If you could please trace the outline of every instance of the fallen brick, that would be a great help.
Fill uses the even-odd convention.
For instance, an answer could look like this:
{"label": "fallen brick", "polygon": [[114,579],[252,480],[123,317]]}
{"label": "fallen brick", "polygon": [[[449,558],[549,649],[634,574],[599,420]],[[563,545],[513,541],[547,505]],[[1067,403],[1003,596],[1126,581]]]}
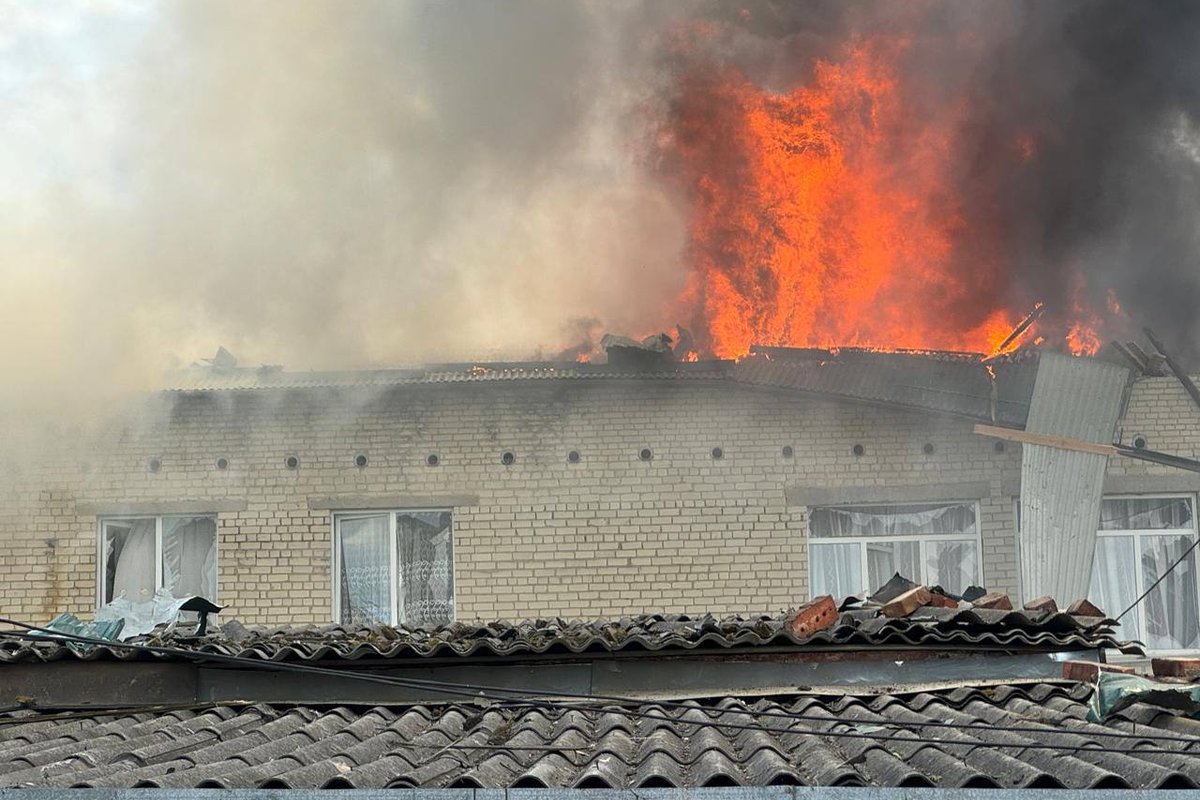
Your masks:
{"label": "fallen brick", "polygon": [[1136,674],[1135,670],[1131,667],[1081,660],[1071,660],[1063,663],[1063,679],[1086,683],[1095,683],[1100,672],[1127,674]]}
{"label": "fallen brick", "polygon": [[1023,607],[1025,611],[1036,612],[1044,612],[1048,614],[1053,614],[1058,612],[1059,608],[1055,600],[1049,596],[1043,596],[1025,603]]}
{"label": "fallen brick", "polygon": [[1200,677],[1200,658],[1175,657],[1151,658],[1151,665],[1153,673],[1156,677],[1164,677],[1193,678]]}
{"label": "fallen brick", "polygon": [[816,598],[800,607],[789,619],[786,624],[787,630],[798,638],[806,638],[822,630],[832,628],[840,616],[832,596],[826,595]]}
{"label": "fallen brick", "polygon": [[1068,614],[1075,616],[1098,617],[1106,617],[1105,613],[1085,598],[1077,600],[1071,604],[1067,611]]}
{"label": "fallen brick", "polygon": [[892,618],[907,617],[917,609],[929,604],[934,596],[925,586],[917,586],[898,596],[884,605],[881,610],[883,615]]}
{"label": "fallen brick", "polygon": [[1010,598],[1006,593],[1000,592],[990,592],[972,602],[973,607],[978,608],[1000,610],[1012,610],[1013,606]]}
{"label": "fallen brick", "polygon": [[935,592],[931,592],[929,601],[925,604],[928,606],[946,608],[958,608],[958,602],[951,598]]}

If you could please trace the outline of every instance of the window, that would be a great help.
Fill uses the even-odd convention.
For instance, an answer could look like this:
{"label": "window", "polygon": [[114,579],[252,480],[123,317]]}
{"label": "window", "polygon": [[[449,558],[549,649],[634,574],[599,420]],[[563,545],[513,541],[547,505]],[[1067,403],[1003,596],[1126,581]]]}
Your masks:
{"label": "window", "polygon": [[839,597],[877,589],[896,573],[930,586],[938,585],[948,592],[960,595],[968,586],[979,583],[977,509],[975,503],[930,504],[826,507],[813,507],[809,519],[810,586],[813,597],[828,594]]}
{"label": "window", "polygon": [[133,602],[152,598],[158,589],[165,589],[178,598],[200,596],[215,601],[217,586],[217,544],[216,517],[209,515],[196,516],[174,516],[107,518],[100,520],[99,604],[104,605],[122,596]]}
{"label": "window", "polygon": [[[1169,575],[1167,570],[1195,543],[1196,529],[1193,497],[1187,496],[1135,497],[1103,498],[1094,560],[1091,599],[1109,615],[1119,615],[1149,589],[1148,595],[1121,620],[1118,636],[1140,640],[1151,650],[1180,650],[1200,647],[1200,615],[1198,611],[1196,551],[1191,552]],[[1156,586],[1149,588],[1165,573],[1166,577]]]}
{"label": "window", "polygon": [[415,627],[438,625],[452,621],[454,607],[453,586],[452,523],[450,511],[443,510],[336,513],[334,519],[334,618],[345,626],[368,626],[376,624],[402,624]]}

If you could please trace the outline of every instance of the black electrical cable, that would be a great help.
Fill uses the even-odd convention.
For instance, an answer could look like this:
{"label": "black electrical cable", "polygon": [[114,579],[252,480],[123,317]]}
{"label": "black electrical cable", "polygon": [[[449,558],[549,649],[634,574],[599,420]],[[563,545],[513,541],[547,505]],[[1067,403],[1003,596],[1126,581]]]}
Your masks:
{"label": "black electrical cable", "polygon": [[[447,694],[506,702],[506,707],[525,707],[580,710],[578,705],[548,701],[515,701],[499,693],[510,693],[524,698],[529,694],[526,690],[370,675],[283,662],[270,662],[216,653],[202,653],[190,650],[131,643],[120,643],[61,633],[0,617],[0,622],[30,629],[45,631],[57,636],[82,643],[129,649],[176,656],[195,661],[210,659],[268,670],[275,669],[328,676],[344,677],[387,685],[432,690]],[[791,721],[808,721],[831,722],[855,725],[863,724],[864,720],[792,713],[733,709],[720,709],[721,713],[730,713],[754,717],[778,718]],[[644,705],[648,702],[643,699],[618,696],[557,693],[556,697],[569,697],[600,708],[598,701]],[[884,727],[935,727],[979,730],[979,726],[965,723],[927,723],[880,720],[871,723]],[[1187,741],[1172,736],[1142,736],[1120,732],[1095,731],[1093,735],[1144,740],[1149,738],[1180,743]],[[651,701],[653,705],[687,711],[697,707],[685,703],[658,700]],[[1009,726],[990,726],[995,730],[1044,733],[1045,728]],[[0,633],[34,641],[45,641],[47,637],[5,632]],[[642,712],[631,712],[627,715],[659,720],[672,719]],[[713,723],[717,727],[729,727],[729,724]]]}
{"label": "black electrical cable", "polygon": [[[525,693],[519,690],[375,676],[284,662],[271,662],[234,656],[141,644],[115,642],[67,634],[0,617],[0,622],[30,630],[48,633],[55,637],[84,644],[122,648],[174,656],[196,661],[212,660],[262,669],[289,671],[353,679],[411,688],[432,688],[443,693],[507,702],[502,708],[525,707],[546,710],[603,711],[629,717],[707,727],[834,738],[913,742],[909,737],[839,731],[801,730],[705,720],[677,720],[666,715],[636,709],[601,706],[595,701],[605,699],[613,702],[643,705],[648,701],[638,699],[577,695],[594,708],[546,700],[523,700],[513,704],[510,698],[490,694],[492,690]],[[961,727],[977,732],[989,730],[1017,732],[1017,728],[992,725],[982,728],[976,725],[939,723],[911,723],[888,720],[870,721],[844,718],[734,709],[720,709],[720,713],[733,713],[755,717],[775,717],[791,720],[885,727]],[[1164,748],[1116,748],[1100,746],[1066,746],[1039,743],[965,742],[951,740],[919,739],[923,742],[964,747],[988,747],[1045,750],[1064,752],[1093,751],[1123,754],[1191,754],[1183,750]],[[1142,736],[1120,732],[1088,732],[1079,735],[1109,736],[1142,740],[1152,739],[1190,745],[1195,741],[1184,737]],[[0,632],[13,638],[44,642],[48,637],[12,632]],[[668,701],[650,701],[654,705],[692,710],[698,706]],[[1026,732],[1046,733],[1048,729],[1031,727],[1019,729]]]}
{"label": "black electrical cable", "polygon": [[1198,537],[1187,550],[1132,603],[1119,615],[1114,620],[1118,622],[1144,599],[1177,567],[1200,545],[1200,537]]}

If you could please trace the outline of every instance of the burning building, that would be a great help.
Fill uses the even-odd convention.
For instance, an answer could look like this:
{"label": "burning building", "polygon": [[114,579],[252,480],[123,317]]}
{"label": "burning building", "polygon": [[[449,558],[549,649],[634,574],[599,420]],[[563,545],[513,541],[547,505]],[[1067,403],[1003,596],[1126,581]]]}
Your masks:
{"label": "burning building", "polygon": [[36,620],[67,610],[84,614],[119,597],[149,599],[158,589],[215,599],[249,623],[437,624],[457,619],[621,616],[651,609],[748,613],[779,611],[808,596],[861,594],[897,572],[957,595],[981,585],[1030,600],[1048,593],[1065,602],[1087,596],[1115,615],[1148,590],[1147,599],[1122,620],[1124,634],[1162,650],[1200,647],[1194,555],[1152,585],[1196,540],[1197,455],[1200,411],[1175,377],[1134,376],[1126,366],[1029,350],[990,359],[964,353],[758,348],[741,360],[676,361],[669,349],[610,338],[607,363],[459,364],[379,371],[303,372],[240,366],[227,354],[188,370],[85,448],[85,456],[49,471],[8,506],[22,537],[5,540],[6,594],[14,612]]}

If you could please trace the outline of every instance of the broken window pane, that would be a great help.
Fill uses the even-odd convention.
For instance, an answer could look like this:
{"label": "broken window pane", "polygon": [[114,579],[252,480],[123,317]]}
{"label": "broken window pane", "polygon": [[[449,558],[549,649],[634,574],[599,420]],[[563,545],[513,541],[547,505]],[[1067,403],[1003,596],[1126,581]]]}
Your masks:
{"label": "broken window pane", "polygon": [[868,588],[874,590],[886,583],[896,572],[913,580],[921,575],[920,552],[920,543],[916,541],[876,541],[867,542]]}
{"label": "broken window pane", "polygon": [[938,585],[951,594],[961,595],[967,587],[978,584],[976,541],[972,540],[934,540],[927,543],[925,582],[929,585]]}
{"label": "broken window pane", "polygon": [[156,586],[156,519],[115,519],[102,521],[102,541],[104,572],[104,584],[103,595],[105,605],[117,597],[125,597],[134,603],[154,597]]}
{"label": "broken window pane", "polygon": [[1100,524],[1100,530],[1123,530],[1194,529],[1191,498],[1140,497],[1142,498],[1107,498],[1102,501]]}
{"label": "broken window pane", "polygon": [[[1200,646],[1200,618],[1197,611],[1195,550],[1191,552],[1171,571],[1172,566],[1192,546],[1193,538],[1189,535],[1149,535],[1140,537],[1141,562],[1144,591],[1150,590],[1144,600],[1145,644],[1152,649],[1186,649]],[[1149,588],[1163,575],[1163,580],[1153,589]]]}
{"label": "broken window pane", "polygon": [[173,597],[182,598],[199,596],[215,601],[217,589],[216,519],[210,516],[191,516],[187,517],[163,517],[162,534],[163,587],[169,591]]}
{"label": "broken window pane", "polygon": [[123,597],[133,603],[151,600],[159,589],[164,589],[175,597],[201,596],[215,602],[217,589],[217,529],[215,516],[195,516],[103,519],[101,523],[102,606]]}
{"label": "broken window pane", "polygon": [[810,516],[810,533],[815,537],[929,536],[951,534],[976,535],[975,507],[973,503],[951,504],[890,505],[870,506],[820,507],[812,509]]}

